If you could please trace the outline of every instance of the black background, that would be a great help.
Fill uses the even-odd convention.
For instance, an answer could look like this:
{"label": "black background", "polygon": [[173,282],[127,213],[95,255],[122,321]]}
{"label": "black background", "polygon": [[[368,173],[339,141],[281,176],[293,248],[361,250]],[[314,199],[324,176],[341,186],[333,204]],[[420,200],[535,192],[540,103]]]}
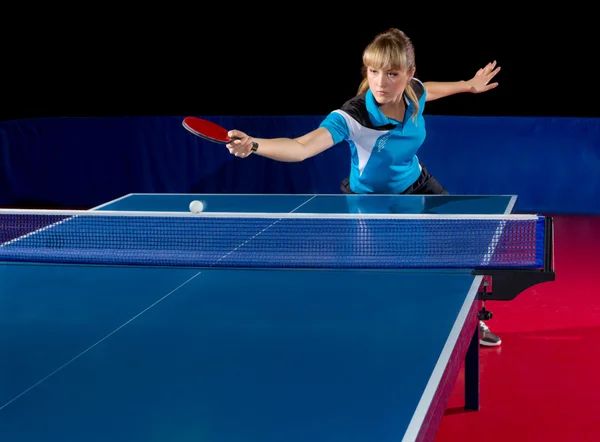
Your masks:
{"label": "black background", "polygon": [[551,20],[543,9],[524,17],[523,11],[505,9],[502,17],[498,16],[499,5],[479,5],[476,11],[461,3],[450,14],[429,3],[414,5],[410,11],[402,3],[332,4],[331,15],[322,11],[326,4],[281,3],[249,15],[228,4],[224,9],[208,12],[206,4],[172,4],[177,12],[163,15],[162,4],[150,12],[138,7],[125,14],[119,10],[101,10],[102,5],[89,5],[62,15],[56,10],[38,11],[36,18],[15,14],[6,16],[3,34],[1,119],[79,116],[84,117],[140,115],[277,115],[326,114],[354,95],[360,81],[361,52],[375,34],[393,26],[402,29],[414,40],[418,79],[442,81],[467,80],[489,61],[496,60],[502,69],[496,79],[500,87],[483,95],[461,94],[426,104],[426,114],[600,117],[596,60],[599,46],[595,25],[584,23],[587,13],[582,9],[572,18],[557,10]]}

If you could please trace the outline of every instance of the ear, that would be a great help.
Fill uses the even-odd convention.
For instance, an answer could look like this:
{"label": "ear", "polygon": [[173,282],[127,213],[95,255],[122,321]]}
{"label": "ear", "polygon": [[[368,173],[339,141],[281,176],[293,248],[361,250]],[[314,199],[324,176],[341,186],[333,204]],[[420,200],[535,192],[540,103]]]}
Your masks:
{"label": "ear", "polygon": [[409,69],[408,72],[409,77],[409,81],[412,80],[416,71],[416,69],[417,68],[413,67]]}

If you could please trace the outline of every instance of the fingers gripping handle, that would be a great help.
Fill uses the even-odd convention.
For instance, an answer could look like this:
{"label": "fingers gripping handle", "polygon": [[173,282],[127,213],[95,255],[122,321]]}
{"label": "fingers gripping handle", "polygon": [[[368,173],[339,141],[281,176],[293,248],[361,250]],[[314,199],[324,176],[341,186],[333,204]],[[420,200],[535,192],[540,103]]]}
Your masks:
{"label": "fingers gripping handle", "polygon": [[[256,152],[258,148],[258,143],[254,142],[252,142],[252,149],[251,147],[252,152]],[[237,137],[231,137],[231,141],[239,140],[241,138]]]}

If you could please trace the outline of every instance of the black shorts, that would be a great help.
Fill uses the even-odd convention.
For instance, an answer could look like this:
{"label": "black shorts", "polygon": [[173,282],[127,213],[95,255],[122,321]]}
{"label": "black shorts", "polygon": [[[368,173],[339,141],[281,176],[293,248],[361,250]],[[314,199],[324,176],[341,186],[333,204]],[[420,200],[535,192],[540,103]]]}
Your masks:
{"label": "black shorts", "polygon": [[[448,195],[448,193],[444,187],[432,176],[423,164],[421,164],[422,171],[417,180],[407,189],[400,194],[433,195]],[[341,184],[341,190],[343,193],[350,194],[354,193],[349,186],[349,178],[345,178]]]}

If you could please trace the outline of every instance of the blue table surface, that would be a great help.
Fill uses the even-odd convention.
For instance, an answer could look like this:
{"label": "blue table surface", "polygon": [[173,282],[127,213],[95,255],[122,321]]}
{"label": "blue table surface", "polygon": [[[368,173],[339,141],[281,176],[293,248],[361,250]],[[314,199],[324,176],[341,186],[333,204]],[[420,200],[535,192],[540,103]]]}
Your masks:
{"label": "blue table surface", "polygon": [[[5,441],[197,441],[233,442],[370,441],[410,440],[416,433],[424,408],[448,357],[448,347],[473,299],[480,279],[464,271],[416,270],[391,271],[369,270],[247,270],[8,264],[0,266],[0,342],[3,364],[0,368],[0,440]],[[190,200],[202,199],[211,211],[377,213],[507,213],[515,206],[513,196],[403,197],[284,195],[153,195],[133,194],[97,208],[103,210],[187,211]]]}
{"label": "blue table surface", "polygon": [[499,214],[510,213],[514,208],[517,196],[509,195],[433,195],[429,196],[399,195],[281,195],[265,194],[261,195],[249,194],[131,194],[100,206],[96,210],[139,211],[162,211],[189,212],[189,203],[194,200],[202,200],[205,204],[205,211],[212,212],[285,213],[401,213],[409,214],[431,213],[444,214]]}
{"label": "blue table surface", "polygon": [[467,272],[407,271],[255,271],[32,265],[7,265],[0,267],[0,344],[3,362],[0,372],[0,440],[5,441],[197,441],[345,441],[401,441],[438,361],[461,308],[473,298],[474,277]]}

